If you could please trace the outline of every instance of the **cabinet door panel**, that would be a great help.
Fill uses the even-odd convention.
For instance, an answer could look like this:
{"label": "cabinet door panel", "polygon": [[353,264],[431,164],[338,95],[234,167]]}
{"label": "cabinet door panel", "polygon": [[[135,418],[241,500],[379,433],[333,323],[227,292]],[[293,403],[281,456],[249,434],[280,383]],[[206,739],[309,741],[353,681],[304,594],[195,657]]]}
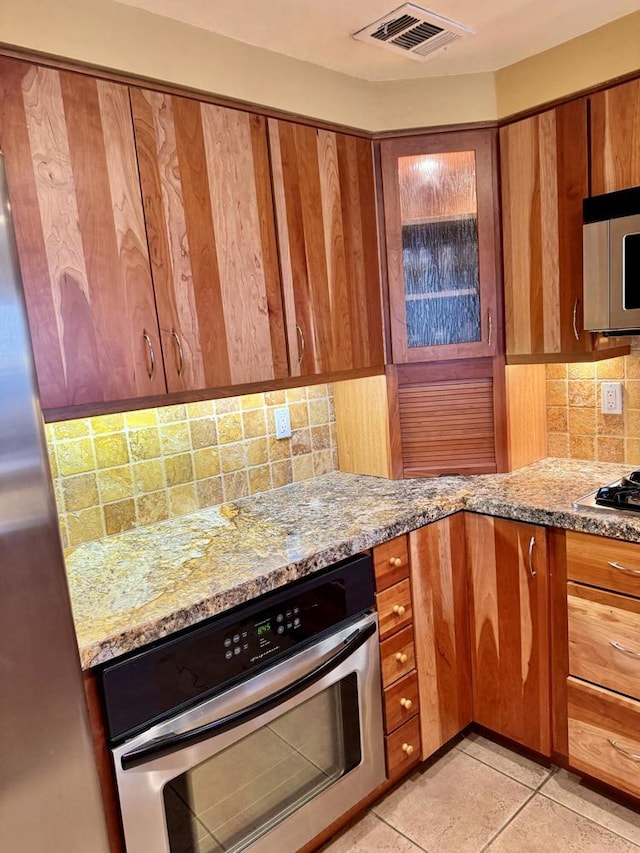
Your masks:
{"label": "cabinet door panel", "polygon": [[470,574],[474,716],[475,721],[544,755],[550,755],[549,633],[547,544],[545,528],[470,513],[466,519]]}
{"label": "cabinet door panel", "polygon": [[499,350],[501,334],[497,312],[498,271],[496,257],[497,211],[495,153],[495,135],[490,131],[459,133],[386,140],[381,143],[381,151],[393,363],[421,362],[436,358],[458,358],[495,355]]}
{"label": "cabinet door panel", "polygon": [[506,343],[507,355],[590,351],[592,347],[592,336],[582,330],[582,200],[588,193],[587,101],[582,99],[504,127],[500,132],[504,256]]}
{"label": "cabinet door panel", "polygon": [[161,93],[132,89],[131,96],[152,265],[170,391],[255,382],[288,375],[270,188],[265,124],[263,117]]}
{"label": "cabinet door panel", "polygon": [[[68,72],[60,72],[8,59],[0,59],[1,135],[42,404],[47,409],[164,393],[165,387],[136,162],[127,87]],[[153,347],[156,367],[152,377],[149,347]]]}
{"label": "cabinet door panel", "polygon": [[596,195],[633,187],[640,185],[640,79],[598,92],[590,97],[591,107],[591,126],[592,194]]}
{"label": "cabinet door panel", "polygon": [[367,140],[283,121],[269,120],[269,132],[289,350],[292,375],[316,374],[383,365],[383,350],[374,181],[371,143]]}
{"label": "cabinet door panel", "polygon": [[410,534],[411,576],[414,607],[414,629],[420,700],[423,756],[428,757],[472,721],[472,703],[464,521],[464,516],[461,513],[426,526]]}

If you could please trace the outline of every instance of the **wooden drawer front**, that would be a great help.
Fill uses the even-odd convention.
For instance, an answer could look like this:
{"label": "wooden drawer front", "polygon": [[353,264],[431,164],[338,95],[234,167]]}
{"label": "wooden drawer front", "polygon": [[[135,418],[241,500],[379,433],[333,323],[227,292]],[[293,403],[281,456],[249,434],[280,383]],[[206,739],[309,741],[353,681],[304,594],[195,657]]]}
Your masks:
{"label": "wooden drawer front", "polygon": [[640,597],[640,544],[625,542],[604,537],[568,531],[566,537],[567,575],[568,579]]}
{"label": "wooden drawer front", "polygon": [[415,717],[389,735],[385,737],[385,746],[387,770],[387,777],[391,778],[401,774],[407,769],[419,761],[421,756],[419,717]]}
{"label": "wooden drawer front", "polygon": [[640,601],[627,597],[568,583],[569,669],[570,674],[640,699]]}
{"label": "wooden drawer front", "polygon": [[379,545],[374,548],[374,564],[376,591],[384,590],[402,580],[409,577],[409,567],[407,537],[402,535]]}
{"label": "wooden drawer front", "polygon": [[393,635],[388,639],[380,643],[382,676],[383,688],[388,686],[415,668],[415,657],[412,628],[408,627]]}
{"label": "wooden drawer front", "polygon": [[380,638],[382,639],[411,624],[412,620],[411,594],[409,580],[405,580],[376,595],[379,623]]}
{"label": "wooden drawer front", "polygon": [[384,690],[384,725],[386,734],[391,732],[419,713],[419,698],[417,674],[415,672],[398,681]]}
{"label": "wooden drawer front", "polygon": [[568,691],[569,762],[573,768],[600,779],[608,784],[640,797],[640,702],[610,692],[604,689],[568,678]]}

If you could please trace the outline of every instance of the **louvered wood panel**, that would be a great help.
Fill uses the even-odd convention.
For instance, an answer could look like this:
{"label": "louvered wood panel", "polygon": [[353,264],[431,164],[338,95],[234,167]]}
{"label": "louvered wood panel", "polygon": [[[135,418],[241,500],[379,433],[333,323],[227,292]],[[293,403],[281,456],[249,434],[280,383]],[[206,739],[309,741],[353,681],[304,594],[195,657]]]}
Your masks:
{"label": "louvered wood panel", "polygon": [[450,473],[489,473],[497,471],[496,462],[494,424],[493,380],[489,377],[470,380],[454,380],[402,386],[398,389],[404,477],[429,476]]}

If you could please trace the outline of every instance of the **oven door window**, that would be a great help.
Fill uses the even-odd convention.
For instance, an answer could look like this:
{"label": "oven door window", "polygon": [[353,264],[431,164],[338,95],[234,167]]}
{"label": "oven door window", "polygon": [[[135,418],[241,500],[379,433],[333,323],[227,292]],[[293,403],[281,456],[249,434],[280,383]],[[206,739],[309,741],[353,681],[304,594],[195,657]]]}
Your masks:
{"label": "oven door window", "polygon": [[360,763],[361,759],[361,743],[356,675],[352,674],[265,725],[257,719],[255,730],[204,762],[167,783],[162,791],[171,853],[215,853],[243,850]]}

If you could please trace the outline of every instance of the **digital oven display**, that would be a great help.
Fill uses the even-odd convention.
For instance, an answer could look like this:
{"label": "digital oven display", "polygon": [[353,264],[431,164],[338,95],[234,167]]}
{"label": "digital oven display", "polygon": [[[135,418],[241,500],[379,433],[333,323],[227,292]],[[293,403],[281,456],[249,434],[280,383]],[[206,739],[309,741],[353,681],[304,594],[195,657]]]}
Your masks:
{"label": "digital oven display", "polygon": [[266,620],[256,625],[256,634],[258,638],[260,638],[268,634],[272,631],[271,620]]}

